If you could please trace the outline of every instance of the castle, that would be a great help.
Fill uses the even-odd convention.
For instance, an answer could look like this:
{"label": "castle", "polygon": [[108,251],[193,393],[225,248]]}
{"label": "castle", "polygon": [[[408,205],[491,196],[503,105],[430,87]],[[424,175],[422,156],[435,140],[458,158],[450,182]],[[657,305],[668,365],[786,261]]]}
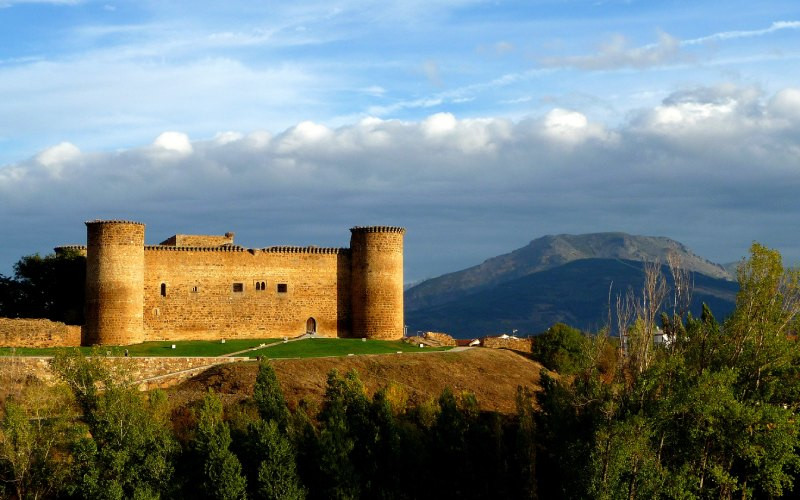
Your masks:
{"label": "castle", "polygon": [[115,220],[87,221],[87,245],[57,248],[78,250],[86,255],[86,319],[81,336],[82,345],[125,345],[157,340],[184,340],[281,337],[312,333],[328,337],[359,337],[373,339],[396,339],[403,336],[403,246],[404,228],[386,226],[352,227],[349,248],[333,248],[278,246],[249,250],[234,244],[232,232],[223,236],[176,235],[157,245],[144,245],[145,225],[138,222]]}

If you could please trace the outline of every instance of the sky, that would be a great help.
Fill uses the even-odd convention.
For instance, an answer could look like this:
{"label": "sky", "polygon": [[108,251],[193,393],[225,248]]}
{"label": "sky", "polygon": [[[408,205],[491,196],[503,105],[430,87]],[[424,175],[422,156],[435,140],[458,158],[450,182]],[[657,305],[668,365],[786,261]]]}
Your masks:
{"label": "sky", "polygon": [[781,251],[787,264],[800,264],[800,7],[797,1],[537,0],[513,1],[446,0],[368,1],[181,1],[0,0],[0,273],[9,275],[19,257],[66,244],[85,244],[85,220],[128,219],[147,223],[146,242],[155,244],[173,234],[221,234],[233,230],[240,245],[257,248],[274,245],[348,246],[350,226],[397,225],[406,227],[405,279],[412,282],[469,267],[547,234],[617,231],[674,238],[713,262],[732,262],[743,257],[754,240]]}

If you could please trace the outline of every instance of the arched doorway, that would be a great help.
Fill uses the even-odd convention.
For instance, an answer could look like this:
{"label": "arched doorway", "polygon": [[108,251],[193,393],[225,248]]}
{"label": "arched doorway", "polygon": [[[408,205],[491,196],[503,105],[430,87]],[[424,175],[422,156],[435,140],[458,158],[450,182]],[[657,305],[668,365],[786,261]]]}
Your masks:
{"label": "arched doorway", "polygon": [[316,332],[316,321],[313,317],[309,317],[306,323],[306,333],[311,334],[315,334]]}

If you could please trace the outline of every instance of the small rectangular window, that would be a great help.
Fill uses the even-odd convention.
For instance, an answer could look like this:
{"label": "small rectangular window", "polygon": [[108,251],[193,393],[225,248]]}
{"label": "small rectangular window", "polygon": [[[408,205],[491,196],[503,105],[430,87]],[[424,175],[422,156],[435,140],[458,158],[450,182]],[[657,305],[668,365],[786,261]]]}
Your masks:
{"label": "small rectangular window", "polygon": [[191,291],[193,293],[197,293],[199,290],[198,286],[192,286]]}
{"label": "small rectangular window", "polygon": [[277,292],[280,293],[287,293],[288,289],[288,285],[285,283],[281,283],[277,284]]}
{"label": "small rectangular window", "polygon": [[233,284],[232,288],[233,292],[240,293],[244,291],[244,284],[242,283],[233,283]]}

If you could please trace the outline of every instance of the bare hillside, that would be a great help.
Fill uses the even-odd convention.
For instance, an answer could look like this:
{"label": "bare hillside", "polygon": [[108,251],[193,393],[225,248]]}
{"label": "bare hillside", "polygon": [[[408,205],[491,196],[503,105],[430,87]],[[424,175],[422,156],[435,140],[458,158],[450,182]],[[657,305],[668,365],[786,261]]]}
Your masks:
{"label": "bare hillside", "polygon": [[[540,364],[510,351],[480,348],[459,352],[383,355],[331,358],[276,360],[272,361],[290,407],[295,407],[300,399],[320,402],[324,393],[327,375],[332,368],[344,373],[355,368],[370,395],[379,388],[394,383],[405,388],[411,402],[418,402],[437,397],[447,385],[456,392],[466,390],[474,392],[482,409],[510,413],[515,412],[515,397],[517,385],[538,389]],[[214,367],[170,390],[172,398],[187,400],[199,398],[209,387],[233,400],[252,395],[257,369],[257,363],[244,363]]]}

